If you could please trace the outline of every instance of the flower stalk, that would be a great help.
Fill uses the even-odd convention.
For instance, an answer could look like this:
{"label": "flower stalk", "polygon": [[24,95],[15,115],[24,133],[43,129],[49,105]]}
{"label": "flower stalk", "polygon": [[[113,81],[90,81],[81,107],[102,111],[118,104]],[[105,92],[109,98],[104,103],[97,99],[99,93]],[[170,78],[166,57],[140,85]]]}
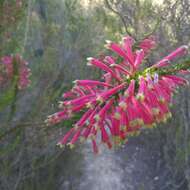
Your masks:
{"label": "flower stalk", "polygon": [[[67,144],[72,148],[79,139],[83,140],[91,139],[93,151],[98,154],[98,146],[101,142],[111,149],[115,145],[120,145],[127,142],[128,138],[131,136],[140,134],[141,130],[145,128],[152,128],[161,122],[165,122],[171,117],[170,106],[172,103],[172,96],[177,87],[188,84],[187,80],[177,74],[184,73],[189,73],[190,63],[189,58],[183,62],[172,65],[171,61],[180,56],[187,54],[187,46],[182,46],[177,49],[150,67],[143,69],[141,66],[151,50],[155,47],[156,43],[153,37],[144,40],[137,46],[133,38],[126,36],[120,44],[109,41],[107,41],[106,47],[114,53],[110,56],[106,56],[104,60],[100,60],[96,58],[88,58],[88,65],[97,67],[103,71],[103,76],[101,81],[89,80],[76,80],[75,85],[72,90],[64,94],[64,100],[60,104],[61,111],[49,116],[45,122],[49,125],[58,123],[65,119],[69,119],[75,114],[81,111],[85,111],[81,118],[67,133],[58,143],[61,147]],[[101,139],[98,143],[99,138],[96,137],[100,134]]]}

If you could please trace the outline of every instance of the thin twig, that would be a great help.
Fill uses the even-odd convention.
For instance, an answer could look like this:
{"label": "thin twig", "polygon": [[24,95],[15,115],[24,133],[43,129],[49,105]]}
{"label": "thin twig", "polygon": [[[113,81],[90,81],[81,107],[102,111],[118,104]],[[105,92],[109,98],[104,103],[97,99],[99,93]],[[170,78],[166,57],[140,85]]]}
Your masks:
{"label": "thin twig", "polygon": [[128,29],[127,25],[125,21],[125,19],[121,13],[113,8],[110,3],[109,0],[105,0],[105,2],[107,6],[108,10],[109,9],[114,13],[119,16],[122,22],[125,29],[126,33],[135,39],[135,38],[132,34]]}

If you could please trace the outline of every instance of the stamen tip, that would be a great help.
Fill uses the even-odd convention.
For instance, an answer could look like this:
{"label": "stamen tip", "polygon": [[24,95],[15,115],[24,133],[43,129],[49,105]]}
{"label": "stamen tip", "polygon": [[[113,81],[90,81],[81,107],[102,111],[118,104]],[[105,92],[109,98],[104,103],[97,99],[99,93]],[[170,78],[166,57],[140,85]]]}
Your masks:
{"label": "stamen tip", "polygon": [[93,60],[93,58],[91,57],[87,57],[86,60],[89,61]]}
{"label": "stamen tip", "polygon": [[111,64],[110,67],[114,67],[115,65],[116,64]]}
{"label": "stamen tip", "polygon": [[106,44],[110,44],[113,43],[109,40],[105,40]]}
{"label": "stamen tip", "polygon": [[59,148],[64,148],[65,147],[62,143],[58,143],[55,145],[61,147]]}
{"label": "stamen tip", "polygon": [[76,84],[77,84],[78,80],[74,80],[73,83]]}
{"label": "stamen tip", "polygon": [[72,149],[76,146],[72,143],[67,143],[67,147],[68,145],[70,149]]}

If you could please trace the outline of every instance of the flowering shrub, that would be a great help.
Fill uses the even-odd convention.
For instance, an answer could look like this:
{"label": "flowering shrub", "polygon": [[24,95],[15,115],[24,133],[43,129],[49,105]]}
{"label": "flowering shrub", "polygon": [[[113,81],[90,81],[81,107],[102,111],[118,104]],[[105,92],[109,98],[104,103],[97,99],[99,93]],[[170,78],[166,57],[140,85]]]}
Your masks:
{"label": "flowering shrub", "polygon": [[106,56],[103,61],[95,58],[87,58],[88,61],[87,66],[97,67],[103,71],[102,80],[78,80],[74,81],[74,87],[63,95],[64,101],[60,102],[59,107],[61,111],[49,116],[46,121],[48,125],[53,125],[71,117],[82,110],[84,111],[83,115],[58,143],[58,145],[63,146],[66,144],[72,147],[79,139],[83,140],[87,139],[91,140],[93,149],[96,154],[98,151],[98,139],[110,148],[115,144],[119,145],[126,142],[129,136],[138,134],[144,128],[150,128],[155,127],[157,123],[164,122],[171,117],[171,113],[169,107],[172,102],[172,96],[178,86],[185,85],[188,83],[185,79],[176,75],[177,72],[187,70],[187,66],[182,64],[180,66],[176,64],[171,73],[169,69],[172,65],[169,63],[174,59],[187,53],[187,46],[182,46],[148,68],[143,68],[142,63],[146,61],[146,58],[151,49],[155,47],[156,44],[154,38],[149,38],[144,40],[138,44],[136,44],[132,37],[126,36],[120,45],[110,41],[107,41],[106,48],[110,49],[113,53],[112,56]]}
{"label": "flowering shrub", "polygon": [[30,75],[30,70],[28,67],[28,63],[24,60],[23,60],[21,56],[17,54],[18,55],[10,56],[5,56],[1,58],[0,63],[0,86],[4,85],[12,81],[16,81],[18,89],[23,89],[27,87],[30,83],[29,77]]}

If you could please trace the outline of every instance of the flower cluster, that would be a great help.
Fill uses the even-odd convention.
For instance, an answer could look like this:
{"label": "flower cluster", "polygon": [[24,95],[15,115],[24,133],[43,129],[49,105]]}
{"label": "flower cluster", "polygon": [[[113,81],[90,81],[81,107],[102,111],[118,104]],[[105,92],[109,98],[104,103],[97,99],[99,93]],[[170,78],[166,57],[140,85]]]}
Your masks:
{"label": "flower cluster", "polygon": [[[171,117],[171,113],[169,107],[172,102],[172,96],[178,86],[187,84],[187,82],[184,78],[171,74],[160,74],[159,72],[163,67],[167,68],[172,60],[187,53],[187,47],[183,45],[158,62],[147,68],[143,69],[142,64],[146,59],[148,52],[157,45],[152,37],[144,40],[138,44],[136,44],[133,38],[128,36],[123,39],[121,44],[117,44],[111,41],[107,41],[106,47],[112,51],[112,56],[105,56],[104,60],[93,58],[87,58],[87,66],[97,67],[103,71],[103,75],[102,80],[78,80],[74,81],[74,87],[63,95],[64,101],[61,101],[59,105],[61,111],[49,116],[46,121],[48,125],[56,124],[63,120],[68,119],[81,110],[85,111],[81,117],[57,144],[64,147],[65,143],[71,147],[80,139],[81,140],[90,139],[95,153],[98,153],[98,141],[106,144],[110,148],[115,144],[119,145],[126,142],[129,136],[137,134],[144,128],[151,128],[160,122],[164,122]],[[134,51],[134,47],[139,47]]]}
{"label": "flower cluster", "polygon": [[29,77],[31,73],[29,68],[28,67],[28,62],[24,61],[21,56],[17,54],[18,55],[10,56],[5,56],[1,58],[0,63],[0,84],[4,84],[10,81],[13,81],[15,78],[16,77],[17,82],[17,86],[19,89],[23,89],[27,87],[30,83]]}

